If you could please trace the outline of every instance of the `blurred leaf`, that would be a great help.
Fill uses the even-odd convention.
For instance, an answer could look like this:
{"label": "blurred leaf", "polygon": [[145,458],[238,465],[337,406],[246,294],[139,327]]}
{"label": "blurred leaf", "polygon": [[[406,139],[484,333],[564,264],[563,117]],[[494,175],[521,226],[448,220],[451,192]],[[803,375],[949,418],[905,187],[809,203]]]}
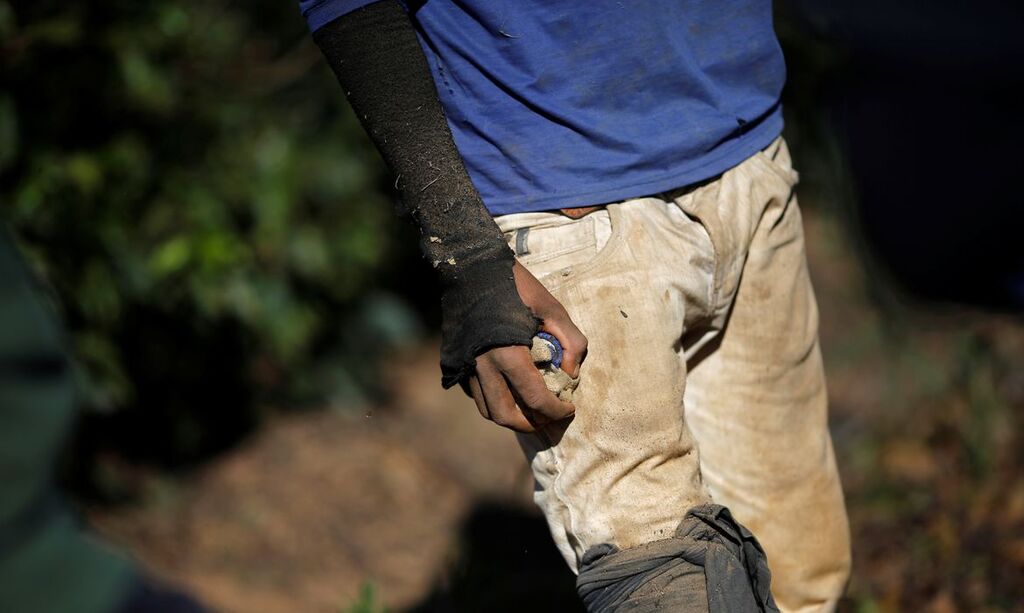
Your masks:
{"label": "blurred leaf", "polygon": [[0,0],[0,39],[5,39],[16,31],[17,25],[14,13],[9,3],[5,0]]}
{"label": "blurred leaf", "polygon": [[158,15],[158,22],[160,31],[167,37],[173,37],[180,36],[186,33],[189,27],[189,14],[180,4],[165,4],[160,7]]}
{"label": "blurred leaf", "polygon": [[387,610],[379,600],[375,586],[371,582],[366,582],[361,587],[359,596],[355,602],[343,610],[346,613],[386,613]]}
{"label": "blurred leaf", "polygon": [[289,260],[297,272],[310,279],[315,279],[329,273],[331,262],[331,256],[327,241],[321,229],[310,225],[305,225],[296,229],[289,243]]}
{"label": "blurred leaf", "polygon": [[162,244],[155,252],[151,259],[151,267],[158,276],[166,276],[181,271],[187,264],[191,256],[191,248],[190,239],[185,236],[177,236]]}
{"label": "blurred leaf", "polygon": [[70,157],[67,161],[66,172],[71,181],[82,192],[87,195],[95,193],[101,186],[103,178],[103,170],[96,158],[87,154],[77,154]]}
{"label": "blurred leaf", "polygon": [[67,46],[80,42],[82,33],[80,20],[70,14],[33,23],[26,24],[24,30],[26,36],[35,42],[53,45]]}
{"label": "blurred leaf", "polygon": [[131,386],[126,375],[121,366],[118,349],[109,338],[98,332],[82,332],[74,336],[78,359],[74,365],[76,383],[84,398],[87,407],[95,411],[111,412],[118,409],[131,399]]}
{"label": "blurred leaf", "polygon": [[117,283],[108,266],[97,260],[92,260],[85,265],[79,283],[78,293],[79,299],[79,306],[86,317],[98,325],[108,326],[116,323],[121,313],[121,297]]}
{"label": "blurred leaf", "polygon": [[158,112],[164,112],[169,111],[174,102],[175,94],[166,74],[159,68],[139,49],[126,49],[119,52],[119,57],[122,76],[128,97],[146,109]]}

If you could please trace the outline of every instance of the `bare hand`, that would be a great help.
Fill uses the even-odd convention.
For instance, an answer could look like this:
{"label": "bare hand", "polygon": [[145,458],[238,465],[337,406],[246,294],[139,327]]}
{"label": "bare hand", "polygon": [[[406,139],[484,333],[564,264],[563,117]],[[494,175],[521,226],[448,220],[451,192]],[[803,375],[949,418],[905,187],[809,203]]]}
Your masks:
{"label": "bare hand", "polygon": [[[560,400],[546,388],[542,377],[530,357],[529,348],[522,346],[495,347],[476,358],[476,374],[468,379],[468,390],[482,415],[500,425],[521,432],[530,432],[549,422],[569,418],[574,414],[575,408],[572,404]],[[574,324],[564,308],[525,267],[516,262],[513,268],[517,289],[524,303],[541,322],[541,330],[549,333],[559,340],[563,349],[562,369],[576,378],[587,351],[587,339]]]}

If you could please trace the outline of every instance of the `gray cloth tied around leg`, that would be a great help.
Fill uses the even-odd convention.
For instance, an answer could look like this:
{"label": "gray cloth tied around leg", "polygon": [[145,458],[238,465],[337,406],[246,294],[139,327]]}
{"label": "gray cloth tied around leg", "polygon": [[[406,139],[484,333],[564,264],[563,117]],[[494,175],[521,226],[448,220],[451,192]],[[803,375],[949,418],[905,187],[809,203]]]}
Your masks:
{"label": "gray cloth tied around leg", "polygon": [[708,504],[690,509],[672,537],[620,551],[612,545],[596,545],[585,554],[577,582],[578,592],[589,613],[643,613],[659,611],[686,611],[714,613],[754,613],[779,612],[770,591],[770,576],[764,551],[754,536],[734,519],[728,509],[719,505]]}

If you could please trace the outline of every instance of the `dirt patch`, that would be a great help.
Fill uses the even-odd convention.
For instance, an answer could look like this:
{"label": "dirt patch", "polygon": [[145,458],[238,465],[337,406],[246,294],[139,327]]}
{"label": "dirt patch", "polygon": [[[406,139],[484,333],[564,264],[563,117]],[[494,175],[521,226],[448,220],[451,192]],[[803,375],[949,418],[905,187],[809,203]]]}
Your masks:
{"label": "dirt patch", "polygon": [[146,506],[92,513],[97,530],[126,547],[151,570],[190,587],[208,602],[222,611],[337,611],[356,600],[364,583],[373,583],[389,608],[407,608],[428,594],[456,552],[458,528],[473,504],[483,499],[499,500],[531,514],[529,473],[513,435],[481,419],[473,403],[457,391],[442,391],[438,384],[435,347],[429,347],[393,363],[397,393],[393,403],[370,411],[322,411],[276,419],[240,448],[172,489],[155,484]]}

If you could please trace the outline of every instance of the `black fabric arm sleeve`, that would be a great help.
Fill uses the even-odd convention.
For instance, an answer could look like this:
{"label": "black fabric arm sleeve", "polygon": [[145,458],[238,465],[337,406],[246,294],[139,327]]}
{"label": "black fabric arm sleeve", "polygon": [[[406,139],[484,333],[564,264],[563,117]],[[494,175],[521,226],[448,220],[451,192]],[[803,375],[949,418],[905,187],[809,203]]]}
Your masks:
{"label": "black fabric arm sleeve", "polygon": [[425,57],[408,14],[396,0],[382,0],[347,14],[317,30],[313,37],[330,64],[357,116],[396,177],[403,203],[420,230],[422,251],[439,273],[442,290],[442,385],[450,387],[474,371],[476,356],[493,347],[530,344],[539,324],[519,297],[512,274],[514,256],[475,189],[456,149]]}

